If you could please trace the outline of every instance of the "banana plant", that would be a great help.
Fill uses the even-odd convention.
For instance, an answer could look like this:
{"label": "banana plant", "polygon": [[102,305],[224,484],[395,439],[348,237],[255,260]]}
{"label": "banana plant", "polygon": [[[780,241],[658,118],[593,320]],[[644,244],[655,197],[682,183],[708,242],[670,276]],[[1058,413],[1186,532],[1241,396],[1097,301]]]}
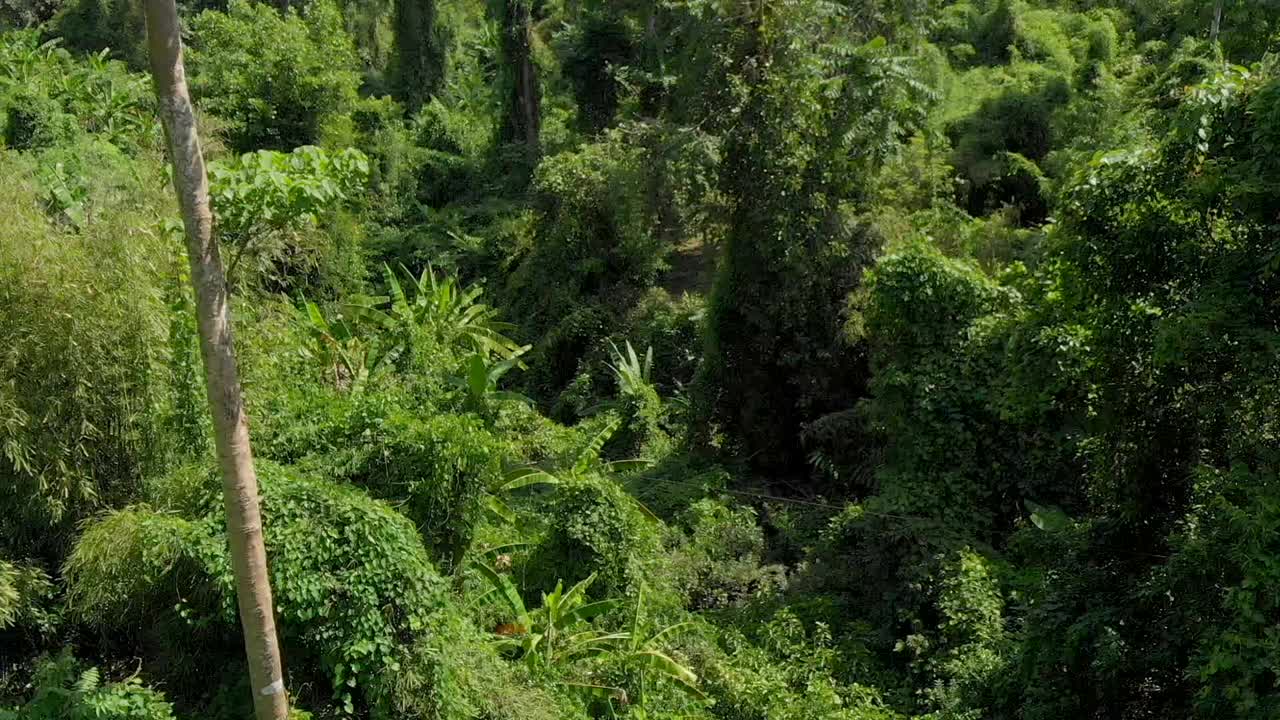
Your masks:
{"label": "banana plant", "polygon": [[464,404],[467,410],[483,415],[487,413],[490,401],[499,400],[507,400],[533,404],[531,399],[519,393],[500,390],[498,384],[502,377],[517,365],[518,359],[512,358],[491,364],[482,353],[473,353],[464,362],[463,373],[450,379],[453,385],[464,391],[465,395]]}
{"label": "banana plant", "polygon": [[417,278],[401,264],[400,269],[412,291],[408,293],[390,266],[383,265],[383,275],[390,294],[387,315],[393,327],[404,335],[403,340],[409,341],[413,334],[424,331],[447,346],[488,356],[495,356],[508,360],[516,359],[531,347],[519,344],[504,334],[514,329],[513,325],[498,320],[498,310],[479,301],[484,289],[477,286],[465,287],[453,276],[439,278],[430,264]]}
{"label": "banana plant", "polygon": [[589,683],[569,683],[605,703],[610,718],[619,718],[615,703],[628,707],[624,715],[629,718],[648,718],[645,703],[651,679],[657,678],[669,680],[697,700],[709,704],[715,702],[698,688],[698,677],[693,671],[670,656],[664,649],[665,641],[692,623],[685,622],[674,624],[652,633],[644,624],[644,589],[642,584],[626,638],[613,646],[605,659],[607,663],[619,665],[627,674],[632,695],[623,687]]}
{"label": "banana plant", "polygon": [[613,372],[617,381],[619,390],[623,395],[634,396],[643,394],[645,389],[651,386],[651,376],[653,364],[653,346],[648,347],[642,360],[628,339],[625,343],[625,354],[620,350],[615,343],[610,342],[613,363],[605,363]]}
{"label": "banana plant", "polygon": [[[621,426],[622,420],[613,416],[580,450],[569,467],[558,470],[551,470],[535,465],[519,466],[507,472],[502,485],[484,499],[486,508],[496,519],[514,522],[515,516],[504,498],[519,490],[535,486],[551,489],[596,475],[606,477],[648,467],[652,462],[640,459],[607,461],[599,457],[603,447]],[[659,518],[647,507],[637,499],[627,494],[638,510],[647,518],[655,522],[660,522]]]}
{"label": "banana plant", "polygon": [[335,388],[356,394],[362,391],[369,381],[386,371],[400,351],[399,346],[388,346],[377,336],[366,338],[357,334],[346,320],[340,317],[332,322],[328,321],[316,305],[302,297],[296,313],[299,323],[307,333],[308,342],[303,349],[304,354],[326,368],[326,372],[332,375]]}
{"label": "banana plant", "polygon": [[552,593],[543,593],[541,607],[529,611],[514,583],[488,565],[477,561],[471,565],[492,585],[487,595],[496,594],[512,613],[512,621],[503,624],[496,642],[500,647],[518,652],[522,660],[531,667],[563,667],[576,661],[604,655],[617,643],[627,639],[627,633],[612,633],[588,627],[590,620],[618,607],[618,600],[586,602],[586,591],[597,576],[593,574],[566,591],[562,582],[558,582]]}
{"label": "banana plant", "polygon": [[650,678],[656,675],[676,683],[679,687],[699,699],[705,700],[706,696],[697,688],[698,678],[693,671],[670,656],[665,650],[665,641],[692,624],[687,622],[673,624],[651,633],[644,622],[644,587],[642,583],[638,593],[630,628],[626,640],[615,649],[621,663],[635,678],[636,695],[631,701],[637,705],[643,705]]}

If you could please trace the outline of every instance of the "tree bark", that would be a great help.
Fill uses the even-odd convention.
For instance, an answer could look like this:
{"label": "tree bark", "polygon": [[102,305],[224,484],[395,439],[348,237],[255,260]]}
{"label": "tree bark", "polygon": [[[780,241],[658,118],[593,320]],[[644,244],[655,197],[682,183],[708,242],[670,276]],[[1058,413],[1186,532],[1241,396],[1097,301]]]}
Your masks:
{"label": "tree bark", "polygon": [[445,43],[439,21],[436,0],[396,0],[394,24],[395,62],[392,73],[398,98],[402,99],[411,114],[419,111],[444,84],[445,58]]}
{"label": "tree bark", "polygon": [[1223,0],[1217,0],[1215,4],[1214,14],[1211,27],[1210,43],[1215,45],[1218,43],[1220,34],[1221,22],[1223,11]]}
{"label": "tree bark", "polygon": [[261,524],[258,490],[234,349],[226,283],[218,248],[213,236],[207,176],[185,77],[178,17],[174,0],[145,0],[145,10],[151,68],[173,171],[173,178],[184,225],[191,280],[195,290],[198,330],[215,437],[215,447],[222,475],[228,537],[257,720],[285,720],[290,710],[283,682],[281,657],[274,623],[273,604]]}
{"label": "tree bark", "polygon": [[507,141],[523,144],[531,157],[537,156],[540,140],[540,112],[541,98],[536,69],[532,55],[530,0],[506,0],[503,39],[503,49],[512,74],[510,105],[505,134]]}

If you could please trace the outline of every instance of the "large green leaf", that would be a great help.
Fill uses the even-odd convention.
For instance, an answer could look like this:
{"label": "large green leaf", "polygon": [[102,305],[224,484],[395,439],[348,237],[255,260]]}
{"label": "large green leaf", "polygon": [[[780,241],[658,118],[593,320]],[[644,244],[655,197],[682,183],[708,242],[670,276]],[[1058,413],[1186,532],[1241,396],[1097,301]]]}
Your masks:
{"label": "large green leaf", "polygon": [[500,574],[486,564],[477,561],[472,563],[473,568],[488,580],[500,597],[504,599],[515,615],[515,619],[527,627],[529,623],[528,618],[529,614],[524,602],[518,590],[509,578]]}
{"label": "large green leaf", "polygon": [[682,688],[695,694],[700,697],[706,697],[697,687],[698,678],[695,673],[666,654],[656,650],[642,650],[632,655],[632,661],[648,670],[652,670],[678,683]]}
{"label": "large green leaf", "polygon": [[565,613],[563,620],[566,626],[579,621],[586,622],[602,614],[608,613],[619,606],[620,601],[615,599],[594,602],[581,605]]}
{"label": "large green leaf", "polygon": [[511,492],[524,488],[538,485],[557,486],[561,484],[560,478],[546,471],[534,466],[525,466],[508,472],[504,479],[504,483],[499,490],[503,492]]}
{"label": "large green leaf", "polygon": [[621,426],[621,418],[615,417],[609,419],[606,423],[590,440],[579,453],[573,467],[573,473],[578,476],[588,471],[594,463],[599,462],[599,455],[605,445]]}

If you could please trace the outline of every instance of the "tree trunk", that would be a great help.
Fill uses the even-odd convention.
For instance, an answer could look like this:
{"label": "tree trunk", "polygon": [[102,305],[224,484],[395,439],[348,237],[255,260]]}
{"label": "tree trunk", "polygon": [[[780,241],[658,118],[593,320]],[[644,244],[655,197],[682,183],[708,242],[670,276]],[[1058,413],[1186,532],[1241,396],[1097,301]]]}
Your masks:
{"label": "tree trunk", "polygon": [[284,687],[261,522],[257,485],[234,350],[227,287],[217,245],[213,238],[207,176],[185,78],[175,0],[145,0],[145,9],[151,69],[173,169],[173,179],[184,224],[191,280],[195,290],[198,331],[215,436],[215,446],[222,474],[228,537],[257,720],[286,720],[289,702]]}
{"label": "tree trunk", "polygon": [[507,141],[523,144],[531,156],[536,156],[540,141],[540,108],[541,100],[536,69],[532,58],[530,4],[529,0],[506,0],[505,5],[506,16],[504,20],[503,49],[512,74],[510,106],[504,134]]}
{"label": "tree trunk", "polygon": [[420,110],[444,83],[445,43],[437,15],[436,0],[396,0],[394,24],[395,59],[392,73],[396,92],[411,114]]}
{"label": "tree trunk", "polygon": [[1220,32],[1223,9],[1223,0],[1217,0],[1215,4],[1213,20],[1212,19],[1210,42],[1215,45],[1218,43]]}

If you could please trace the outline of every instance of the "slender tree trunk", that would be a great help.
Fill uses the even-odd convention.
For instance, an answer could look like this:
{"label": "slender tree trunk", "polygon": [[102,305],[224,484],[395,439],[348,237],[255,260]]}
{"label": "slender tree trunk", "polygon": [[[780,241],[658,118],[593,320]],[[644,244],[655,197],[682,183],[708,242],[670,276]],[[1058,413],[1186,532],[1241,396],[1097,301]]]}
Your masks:
{"label": "slender tree trunk", "polygon": [[185,78],[178,18],[174,0],[144,0],[151,69],[173,169],[173,178],[184,223],[191,280],[195,290],[198,331],[219,463],[223,478],[223,491],[232,564],[257,720],[286,720],[289,704],[283,683],[280,651],[274,623],[273,607],[261,521],[257,485],[234,350],[226,284],[218,248],[212,234],[212,215],[209,202],[207,176]]}
{"label": "slender tree trunk", "polygon": [[504,20],[503,49],[512,74],[512,82],[509,112],[504,133],[506,141],[524,144],[531,157],[537,155],[540,141],[540,112],[541,100],[536,68],[532,58],[530,0],[506,0],[505,5],[506,16]]}
{"label": "slender tree trunk", "polygon": [[1219,39],[1223,9],[1223,0],[1217,0],[1215,4],[1214,13],[1211,29],[1211,34],[1210,38],[1211,44],[1217,45]]}

